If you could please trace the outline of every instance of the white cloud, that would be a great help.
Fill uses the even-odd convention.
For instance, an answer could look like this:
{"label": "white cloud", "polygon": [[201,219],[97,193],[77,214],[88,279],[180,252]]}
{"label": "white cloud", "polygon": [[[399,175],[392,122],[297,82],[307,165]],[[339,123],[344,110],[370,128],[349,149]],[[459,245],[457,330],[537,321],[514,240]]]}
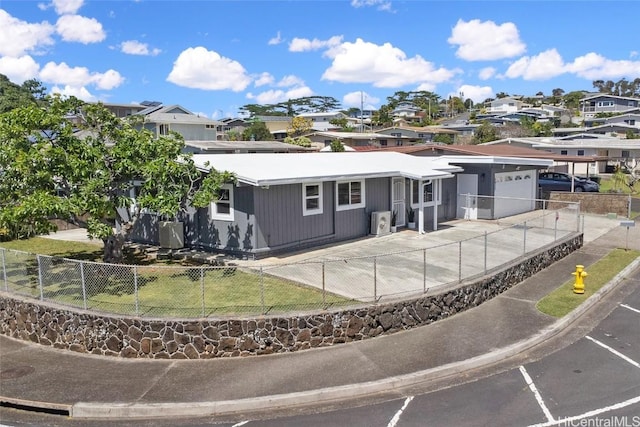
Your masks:
{"label": "white cloud", "polygon": [[284,77],[277,83],[278,88],[279,87],[289,87],[294,86],[299,87],[304,85],[306,83],[302,79],[294,75],[288,75]]}
{"label": "white cloud", "polygon": [[25,55],[20,57],[0,57],[0,74],[6,75],[9,79],[11,81],[17,84],[21,84],[28,79],[36,78],[38,76],[39,66],[30,55]]}
{"label": "white cloud", "polygon": [[69,42],[79,42],[85,44],[100,42],[104,40],[106,36],[101,24],[94,18],[89,18],[77,15],[63,15],[58,20],[56,24],[56,30],[63,40]]}
{"label": "white cloud", "polygon": [[312,40],[301,38],[295,38],[290,42],[289,47],[289,52],[301,52],[318,50],[327,48],[331,48],[337,46],[342,42],[343,36],[333,36],[327,40],[319,40],[315,38]]}
{"label": "white cloud", "polygon": [[486,67],[481,70],[480,69],[479,75],[478,75],[481,80],[487,80],[494,76],[495,75],[497,70],[493,67]]}
{"label": "white cloud", "polygon": [[271,38],[268,42],[268,45],[277,45],[283,42],[283,38],[282,40],[280,31],[278,31],[276,37]]}
{"label": "white cloud", "polygon": [[342,104],[346,107],[353,107],[360,108],[362,105],[365,110],[373,110],[377,109],[376,105],[380,102],[379,98],[372,96],[365,92],[357,91],[355,92],[350,92],[343,96]]}
{"label": "white cloud", "polygon": [[566,65],[566,70],[580,77],[591,80],[598,79],[613,79],[625,77],[634,77],[640,75],[640,61],[624,60],[614,60],[608,59],[596,53],[591,52],[583,56],[575,58],[573,62]]}
{"label": "white cloud", "polygon": [[459,96],[462,92],[464,100],[471,99],[475,103],[483,102],[486,99],[494,96],[494,92],[492,88],[488,86],[463,85],[458,88],[455,96]]}
{"label": "white cloud", "polygon": [[505,74],[509,78],[516,78],[520,77],[526,80],[545,80],[562,74],[565,72],[563,60],[556,49],[550,49],[532,57],[526,56],[519,59],[510,65]]}
{"label": "white cloud", "polygon": [[351,5],[356,8],[365,7],[369,7],[376,6],[378,10],[391,11],[392,2],[385,0],[351,0]]}
{"label": "white cloud", "polygon": [[313,95],[313,91],[305,85],[300,87],[296,87],[286,91],[282,90],[269,90],[255,95],[251,93],[247,93],[246,98],[253,100],[260,104],[272,104],[286,101],[290,99],[294,99]]}
{"label": "white cloud", "polygon": [[255,87],[259,87],[265,85],[269,85],[273,84],[275,80],[273,76],[269,73],[268,72],[264,72],[261,74],[255,79],[254,84]]}
{"label": "white cloud", "polygon": [[255,81],[262,79],[265,84],[282,88],[290,88],[286,90],[278,89],[273,89],[267,90],[258,94],[249,93],[245,96],[249,99],[255,100],[259,103],[264,104],[269,104],[287,101],[288,99],[292,99],[310,96],[313,95],[313,91],[307,86],[306,86],[304,81],[295,75],[288,75],[284,77],[276,83],[272,75],[268,73],[263,73],[259,79]]}
{"label": "white cloud", "polygon": [[187,48],[178,56],[168,77],[168,81],[180,86],[208,90],[231,90],[237,92],[244,90],[251,82],[251,78],[239,62],[220,56],[216,51],[210,51],[203,47]]}
{"label": "white cloud", "polygon": [[98,99],[93,95],[84,87],[75,87],[67,85],[63,88],[56,86],[52,87],[50,92],[54,94],[60,94],[66,97],[73,96],[87,102],[94,102]]}
{"label": "white cloud", "polygon": [[74,14],[84,5],[84,0],[52,0],[52,3],[55,9],[57,14],[61,15],[68,14]]}
{"label": "white cloud", "polygon": [[29,51],[33,52],[40,48],[54,44],[54,40],[50,37],[54,32],[55,28],[47,22],[37,23],[27,23],[11,16],[4,10],[0,9],[0,55],[4,55],[16,57],[20,56]]}
{"label": "white cloud", "polygon": [[435,84],[449,80],[456,74],[462,71],[457,69],[435,68],[433,64],[425,60],[418,55],[408,59],[404,52],[388,43],[378,45],[357,38],[356,43],[346,42],[324,53],[334,60],[331,65],[323,74],[322,79],[347,83],[371,83],[376,87],[395,88],[407,85],[424,83]]}
{"label": "white cloud", "polygon": [[456,52],[456,56],[467,61],[493,60],[513,57],[521,54],[526,51],[526,46],[520,39],[517,27],[513,23],[509,22],[499,25],[491,21],[480,22],[477,18],[468,22],[459,19],[456,25],[452,30],[452,33],[448,40],[450,44],[459,46]]}
{"label": "white cloud", "polygon": [[136,40],[130,40],[122,43],[120,47],[122,52],[128,54],[134,55],[151,56],[155,56],[162,52],[160,49],[156,48],[150,50],[148,44],[140,42]]}
{"label": "white cloud", "polygon": [[64,62],[57,64],[53,62],[49,62],[44,66],[40,72],[40,78],[45,82],[52,83],[56,85],[63,85],[68,86],[72,91],[75,87],[78,91],[86,85],[95,85],[97,89],[106,90],[110,90],[121,85],[125,80],[116,70],[109,70],[104,73],[92,73],[85,67],[70,67]]}
{"label": "white cloud", "polygon": [[634,58],[638,56],[639,54],[639,52],[635,50],[634,50],[630,52],[629,57],[630,58]]}

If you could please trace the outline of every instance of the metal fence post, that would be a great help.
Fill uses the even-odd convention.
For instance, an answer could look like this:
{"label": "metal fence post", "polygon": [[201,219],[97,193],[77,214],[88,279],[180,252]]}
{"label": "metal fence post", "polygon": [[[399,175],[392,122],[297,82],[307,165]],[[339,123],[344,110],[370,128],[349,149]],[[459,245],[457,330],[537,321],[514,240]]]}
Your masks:
{"label": "metal fence post", "polygon": [[485,229],[484,236],[484,272],[485,276],[487,272],[487,263],[488,243],[488,234],[486,230]]}
{"label": "metal fence post", "polygon": [[6,268],[5,253],[5,249],[3,248],[1,249],[2,257],[2,263],[3,275],[3,279],[5,286],[5,291],[9,292],[7,275]]}
{"label": "metal fence post", "polygon": [[559,218],[559,214],[560,213],[556,212],[554,226],[554,243],[557,239],[557,225]]}
{"label": "metal fence post", "polygon": [[427,269],[426,258],[426,249],[423,249],[423,293],[426,293]]}
{"label": "metal fence post", "polygon": [[205,317],[206,304],[205,303],[205,295],[204,278],[205,276],[204,267],[201,267],[200,272],[200,282],[201,288],[202,308],[202,317]]}
{"label": "metal fence post", "polygon": [[458,264],[459,270],[459,280],[457,281],[461,282],[462,280],[462,241],[459,241],[459,260]]}
{"label": "metal fence post", "polygon": [[39,254],[35,257],[37,258],[38,270],[38,279],[40,294],[40,300],[43,301],[44,299],[43,291],[42,274],[41,258]]}
{"label": "metal fence post", "polygon": [[524,221],[523,234],[523,254],[526,254],[526,246],[527,228],[527,223],[528,222]]}
{"label": "metal fence post", "polygon": [[373,273],[374,273],[373,277],[374,283],[373,282],[374,288],[374,302],[377,302],[377,257],[374,257],[373,262]]}
{"label": "metal fence post", "polygon": [[325,263],[323,260],[322,265],[322,299],[323,309],[327,309],[326,300],[326,293],[325,274]]}
{"label": "metal fence post", "polygon": [[137,317],[139,314],[139,302],[138,287],[138,283],[137,266],[133,266],[134,278],[134,282],[135,302],[135,313]]}
{"label": "metal fence post", "polygon": [[83,298],[83,307],[86,311],[87,307],[87,303],[86,284],[84,270],[84,262],[80,262],[79,264],[80,266],[80,270],[81,282]]}
{"label": "metal fence post", "polygon": [[263,267],[261,265],[260,267],[260,291],[261,307],[261,311],[264,316],[265,312],[265,308],[264,287]]}

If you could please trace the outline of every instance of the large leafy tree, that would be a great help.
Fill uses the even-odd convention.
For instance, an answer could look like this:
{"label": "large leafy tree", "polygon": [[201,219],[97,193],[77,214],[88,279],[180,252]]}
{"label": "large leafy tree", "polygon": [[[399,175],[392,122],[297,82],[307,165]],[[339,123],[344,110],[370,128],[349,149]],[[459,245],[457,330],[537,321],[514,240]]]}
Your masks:
{"label": "large leafy tree", "polygon": [[[223,184],[235,180],[231,174],[213,170],[205,176],[196,168],[190,155],[182,153],[184,141],[178,134],[172,134],[156,138],[151,132],[142,129],[134,119],[118,119],[100,104],[85,104],[75,98],[63,99],[55,96],[46,108],[30,105],[14,109],[0,116],[0,170],[3,178],[0,182],[0,227],[9,238],[27,237],[35,234],[46,233],[55,229],[48,220],[54,216],[73,220],[79,217],[86,219],[88,235],[103,240],[105,246],[104,261],[117,262],[122,259],[122,248],[143,209],[155,212],[162,218],[171,219],[179,217],[189,206],[200,207],[208,206]],[[73,124],[69,119],[70,115],[76,117]]]}
{"label": "large leafy tree", "polygon": [[35,105],[43,105],[45,94],[45,90],[41,83],[36,80],[31,79],[26,81],[21,85],[14,84],[4,75],[0,73],[0,113],[4,113],[20,106]]}
{"label": "large leafy tree", "polygon": [[244,130],[242,134],[242,139],[246,141],[269,141],[275,139],[271,133],[264,122],[258,119],[254,119],[250,121],[250,125],[246,128]]}
{"label": "large leafy tree", "polygon": [[495,126],[491,125],[488,121],[483,121],[481,125],[474,131],[473,143],[476,144],[484,143],[492,141],[499,139],[499,133]]}

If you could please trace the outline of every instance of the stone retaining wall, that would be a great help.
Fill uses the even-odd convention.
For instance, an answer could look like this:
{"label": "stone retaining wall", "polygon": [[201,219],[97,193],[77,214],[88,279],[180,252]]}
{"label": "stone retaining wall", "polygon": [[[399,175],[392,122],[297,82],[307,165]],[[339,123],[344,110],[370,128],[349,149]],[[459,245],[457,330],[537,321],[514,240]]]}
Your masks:
{"label": "stone retaining wall", "polygon": [[259,355],[295,351],[366,339],[428,324],[479,305],[568,255],[583,245],[583,238],[582,234],[563,240],[555,246],[534,253],[529,257],[512,262],[493,275],[439,294],[398,302],[374,305],[357,309],[284,317],[271,317],[235,320],[154,320],[108,316],[93,312],[75,311],[33,300],[22,300],[5,293],[0,293],[0,333],[18,339],[83,353],[131,358],[182,359],[201,359],[219,357]]}

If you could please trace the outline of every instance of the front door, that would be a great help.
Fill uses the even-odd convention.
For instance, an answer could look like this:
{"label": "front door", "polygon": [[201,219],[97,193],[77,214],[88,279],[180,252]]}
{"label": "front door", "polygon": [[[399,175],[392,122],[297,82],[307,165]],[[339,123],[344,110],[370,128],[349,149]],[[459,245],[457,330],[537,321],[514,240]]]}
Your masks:
{"label": "front door", "polygon": [[457,174],[457,218],[475,220],[477,219],[477,204],[478,182],[478,176],[475,174]]}
{"label": "front door", "polygon": [[406,222],[405,215],[405,178],[392,178],[392,212],[396,212],[396,226],[404,226]]}

